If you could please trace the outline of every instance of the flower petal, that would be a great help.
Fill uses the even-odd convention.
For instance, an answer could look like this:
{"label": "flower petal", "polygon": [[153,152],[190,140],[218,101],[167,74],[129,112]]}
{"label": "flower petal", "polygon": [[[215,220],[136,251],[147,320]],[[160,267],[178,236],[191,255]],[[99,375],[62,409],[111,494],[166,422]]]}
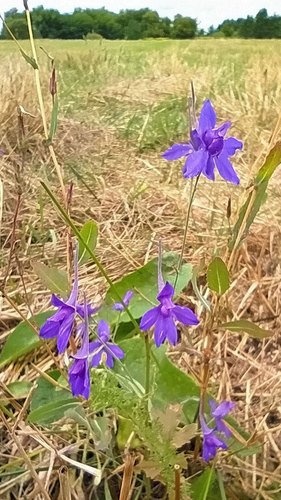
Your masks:
{"label": "flower petal", "polygon": [[63,353],[66,349],[69,341],[70,336],[72,332],[74,320],[74,313],[73,313],[68,316],[65,319],[61,324],[58,334],[57,342],[57,346],[58,352],[59,354]]}
{"label": "flower petal", "polygon": [[160,292],[157,297],[157,300],[161,301],[162,299],[167,298],[172,298],[174,294],[174,287],[168,282],[166,282],[164,286]]}
{"label": "flower petal", "polygon": [[217,418],[221,418],[225,417],[234,407],[235,405],[236,404],[230,401],[226,401],[222,402],[218,405],[212,401],[209,401],[209,404],[211,408],[212,412],[211,412],[213,417]]}
{"label": "flower petal", "polygon": [[231,126],[231,122],[229,121],[226,122],[221,125],[221,126],[216,129],[216,132],[222,137],[224,137],[227,131]]}
{"label": "flower petal", "polygon": [[237,175],[232,165],[225,154],[221,153],[217,158],[216,156],[216,165],[218,170],[220,174],[225,180],[237,185],[240,183],[239,177]]}
{"label": "flower petal", "polygon": [[164,324],[164,319],[160,313],[155,324],[154,339],[154,340],[156,347],[160,347],[161,344],[165,341]]}
{"label": "flower petal", "polygon": [[172,311],[174,315],[178,321],[185,325],[195,325],[199,324],[199,321],[197,317],[192,310],[186,307],[180,306],[175,306]]}
{"label": "flower petal", "polygon": [[193,152],[193,147],[189,144],[174,144],[162,154],[162,157],[167,160],[176,160]]}
{"label": "flower petal", "polygon": [[103,338],[101,339],[105,342],[109,339],[110,335],[110,328],[108,324],[105,320],[100,320],[97,327],[97,331],[98,337]]}
{"label": "flower petal", "polygon": [[112,355],[110,353],[106,352],[106,361],[105,363],[108,368],[112,369],[114,366],[114,359]]}
{"label": "flower petal", "polygon": [[142,317],[140,323],[140,329],[143,331],[145,331],[149,329],[156,323],[159,313],[159,306],[155,307],[146,312]]}
{"label": "flower petal", "polygon": [[112,354],[114,358],[120,359],[124,358],[124,352],[118,345],[111,343],[109,343],[108,342],[106,351],[110,353],[111,356]]}
{"label": "flower petal", "polygon": [[124,307],[122,303],[118,302],[116,303],[112,306],[112,310],[121,311],[125,310],[124,309]]}
{"label": "flower petal", "polygon": [[57,336],[60,328],[60,322],[52,318],[46,320],[46,321],[41,327],[39,332],[39,336],[46,339],[51,338],[53,338]]}
{"label": "flower petal", "polygon": [[97,353],[93,355],[92,359],[91,364],[92,367],[96,367],[100,364],[103,351],[103,349],[101,349],[101,350],[97,352]]}
{"label": "flower petal", "polygon": [[236,137],[229,137],[224,141],[223,152],[224,154],[225,152],[227,156],[231,156],[234,155],[237,149],[242,149],[243,147],[243,143],[235,138]]}
{"label": "flower petal", "polygon": [[79,361],[74,361],[69,370],[69,381],[71,388],[73,396],[82,396],[88,400],[90,393],[90,379],[89,368],[87,360],[77,360]]}
{"label": "flower petal", "polygon": [[216,420],[216,430],[221,433],[225,433],[224,434],[226,437],[227,438],[231,437],[232,433],[230,429],[227,426],[222,419],[218,418]]}
{"label": "flower petal", "polygon": [[58,308],[67,306],[67,304],[54,294],[52,294],[51,299],[51,303],[54,307],[58,307]]}
{"label": "flower petal", "polygon": [[196,151],[191,154],[190,154],[185,163],[182,170],[184,179],[185,178],[191,178],[199,175],[202,171],[206,169],[209,155],[208,156],[208,152],[204,149],[199,149],[201,150]]}
{"label": "flower petal", "polygon": [[176,326],[173,318],[172,317],[168,317],[163,320],[164,327],[164,331],[165,337],[169,342],[172,345],[176,345],[176,344],[178,340],[178,334]]}
{"label": "flower petal", "polygon": [[200,134],[203,134],[206,130],[214,128],[216,123],[216,114],[214,109],[210,100],[205,100],[202,107],[199,119],[199,130]]}
{"label": "flower petal", "polygon": [[214,159],[213,158],[210,154],[209,156],[206,167],[203,172],[206,177],[210,180],[214,181],[215,179],[214,171],[215,167]]}

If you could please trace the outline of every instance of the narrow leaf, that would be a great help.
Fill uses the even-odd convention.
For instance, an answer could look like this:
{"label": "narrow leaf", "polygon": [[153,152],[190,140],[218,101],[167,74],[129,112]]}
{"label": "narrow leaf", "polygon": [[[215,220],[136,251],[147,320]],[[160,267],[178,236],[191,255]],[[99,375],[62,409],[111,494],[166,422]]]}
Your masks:
{"label": "narrow leaf", "polygon": [[[281,162],[281,142],[277,142],[273,149],[270,152],[261,168],[259,170],[254,182],[254,186],[252,190],[249,194],[246,201],[241,208],[239,214],[238,219],[233,229],[232,237],[229,243],[230,250],[237,246],[240,242],[247,234],[262,205],[266,199],[267,193],[266,193],[269,181],[278,166]],[[239,238],[239,242],[237,242],[238,235],[242,232]]]}
{"label": "narrow leaf", "polygon": [[27,55],[26,52],[25,53],[23,49],[20,49],[20,51],[25,60],[36,70],[39,69],[37,64],[34,58]]}
{"label": "narrow leaf", "polygon": [[[80,232],[80,234],[83,239],[88,246],[94,251],[96,247],[98,235],[98,227],[95,221],[90,220],[85,223],[82,228]],[[79,264],[83,264],[88,261],[91,257],[91,256],[85,247],[85,246],[80,239],[79,242]]]}
{"label": "narrow leaf", "polygon": [[220,257],[215,257],[210,264],[207,271],[207,279],[209,288],[215,292],[220,295],[224,294],[229,288],[230,284],[229,275],[228,269],[223,261]]}
{"label": "narrow leaf", "polygon": [[[215,485],[216,476],[213,468],[206,468],[201,475],[193,480],[191,485],[192,499],[195,500],[210,500],[216,498],[220,498],[214,494],[213,490],[211,496],[211,491]],[[219,493],[218,487],[215,494]]]}
{"label": "narrow leaf", "polygon": [[47,140],[48,144],[51,144],[55,136],[57,128],[58,116],[58,100],[57,95],[55,95],[54,100],[54,102],[52,110],[50,128],[49,135]]}
{"label": "narrow leaf", "polygon": [[236,333],[246,333],[252,337],[259,339],[267,338],[271,337],[274,333],[265,329],[264,329],[253,323],[247,320],[238,320],[230,322],[224,323],[219,327],[230,331]]}
{"label": "narrow leaf", "polygon": [[257,175],[255,179],[255,184],[257,185],[261,183],[266,181],[268,182],[278,166],[281,162],[281,141],[280,141],[276,143],[276,144],[273,148],[269,153],[263,165],[259,170]]}
{"label": "narrow leaf", "polygon": [[32,264],[32,266],[35,272],[40,279],[43,284],[53,293],[57,294],[61,297],[65,298],[69,293],[69,286],[67,273],[63,270],[55,268],[50,268],[42,263],[36,262]]}

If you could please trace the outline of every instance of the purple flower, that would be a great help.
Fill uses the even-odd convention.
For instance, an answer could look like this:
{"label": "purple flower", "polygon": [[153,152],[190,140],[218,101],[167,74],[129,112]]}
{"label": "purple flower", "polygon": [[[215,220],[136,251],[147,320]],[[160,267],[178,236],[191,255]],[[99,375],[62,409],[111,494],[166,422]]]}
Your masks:
{"label": "purple flower", "polygon": [[209,404],[209,405],[211,409],[211,414],[213,418],[214,416],[215,422],[215,430],[221,433],[224,433],[227,438],[231,437],[231,432],[230,430],[223,421],[222,419],[232,410],[235,405],[234,403],[229,401],[225,401],[217,405],[215,401],[211,400],[210,399]]}
{"label": "purple flower", "polygon": [[74,360],[69,370],[69,383],[71,387],[72,393],[75,396],[81,396],[88,400],[90,393],[90,351],[89,336],[88,315],[87,313],[88,307],[85,300],[84,309],[84,316],[85,320],[79,327],[82,338],[81,346],[77,353],[72,356]]}
{"label": "purple flower", "polygon": [[210,100],[206,100],[203,104],[198,123],[195,129],[191,130],[190,137],[190,143],[182,144],[175,144],[163,153],[163,157],[167,160],[176,160],[182,157],[187,157],[183,169],[183,176],[186,178],[196,177],[202,173],[210,180],[214,180],[214,174],[215,166],[218,170],[220,175],[226,180],[234,184],[239,184],[239,179],[229,159],[229,157],[235,154],[236,150],[242,149],[243,143],[234,137],[224,138],[227,131],[231,127],[231,122],[226,122],[216,129],[216,114]]}
{"label": "purple flower", "polygon": [[[126,307],[128,307],[129,303],[132,298],[134,294],[132,290],[130,290],[126,292],[122,299]],[[112,308],[114,310],[122,312],[125,309],[123,304],[120,302],[118,302],[114,304]]]}
{"label": "purple flower", "polygon": [[62,300],[53,294],[51,298],[51,304],[59,309],[52,317],[48,318],[41,328],[39,333],[40,337],[47,339],[57,337],[57,345],[58,353],[62,353],[66,350],[74,325],[75,317],[77,313],[84,319],[86,310],[86,315],[90,315],[96,312],[97,308],[93,308],[88,304],[84,310],[84,306],[77,302],[78,298],[78,249],[75,254],[74,273],[74,279],[72,291],[66,302]]}
{"label": "purple flower", "polygon": [[[178,321],[185,325],[197,325],[199,321],[195,314],[189,308],[181,306],[175,305],[172,300],[174,293],[174,287],[167,281],[156,298],[160,303],[160,304],[146,312],[143,316],[140,323],[140,329],[145,331],[154,326],[154,340],[157,347],[159,347],[166,339],[173,345],[177,344],[178,335],[175,321]],[[161,279],[159,281],[161,284]]]}
{"label": "purple flower", "polygon": [[212,429],[208,427],[203,417],[200,415],[200,420],[203,437],[203,441],[202,456],[204,461],[206,462],[215,457],[216,453],[219,448],[226,450],[227,446],[225,442],[216,436],[218,435],[215,434],[216,428]]}
{"label": "purple flower", "polygon": [[0,148],[0,157],[5,155],[5,151],[4,150]]}
{"label": "purple flower", "polygon": [[100,363],[104,361],[108,368],[113,368],[115,359],[121,359],[124,357],[124,353],[122,349],[117,345],[109,341],[110,337],[110,329],[108,324],[104,320],[100,320],[97,328],[98,340],[90,343],[90,351],[92,358],[91,365],[94,367],[98,366]]}

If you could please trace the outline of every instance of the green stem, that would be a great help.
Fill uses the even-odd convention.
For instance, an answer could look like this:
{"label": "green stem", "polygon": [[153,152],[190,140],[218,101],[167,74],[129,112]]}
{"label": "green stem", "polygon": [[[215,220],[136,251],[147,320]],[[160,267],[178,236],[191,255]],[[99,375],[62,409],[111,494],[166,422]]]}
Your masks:
{"label": "green stem", "polygon": [[195,194],[198,184],[200,176],[199,174],[196,178],[193,188],[191,192],[188,206],[185,224],[183,240],[180,257],[179,260],[175,282],[174,287],[175,289],[177,282],[179,273],[182,266],[183,258],[185,247],[187,236],[187,234],[189,223],[191,211],[192,206]]}
{"label": "green stem", "polygon": [[150,343],[148,335],[146,334],[144,338],[145,338],[146,361],[145,366],[145,393],[147,400],[147,405],[148,407],[150,388],[150,352],[151,348],[150,347]]}

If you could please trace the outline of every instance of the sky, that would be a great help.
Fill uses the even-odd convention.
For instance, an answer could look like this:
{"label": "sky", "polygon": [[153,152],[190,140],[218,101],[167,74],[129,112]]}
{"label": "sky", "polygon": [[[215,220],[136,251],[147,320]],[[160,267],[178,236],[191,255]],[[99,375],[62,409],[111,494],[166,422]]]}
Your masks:
{"label": "sky", "polygon": [[[28,0],[29,9],[43,4],[44,8],[54,8],[63,12],[71,12],[75,7],[86,8],[99,8],[104,7],[109,10],[117,12],[121,9],[137,9],[147,7],[157,11],[161,17],[167,16],[172,19],[178,13],[182,15],[197,18],[200,28],[206,29],[211,25],[217,26],[225,19],[235,19],[249,15],[255,15],[261,8],[266,8],[269,15],[277,14],[281,14],[281,4],[280,0],[200,0],[193,1],[189,0],[100,0]],[[21,11],[23,10],[23,4],[22,0],[0,0],[0,14],[14,7]]]}

